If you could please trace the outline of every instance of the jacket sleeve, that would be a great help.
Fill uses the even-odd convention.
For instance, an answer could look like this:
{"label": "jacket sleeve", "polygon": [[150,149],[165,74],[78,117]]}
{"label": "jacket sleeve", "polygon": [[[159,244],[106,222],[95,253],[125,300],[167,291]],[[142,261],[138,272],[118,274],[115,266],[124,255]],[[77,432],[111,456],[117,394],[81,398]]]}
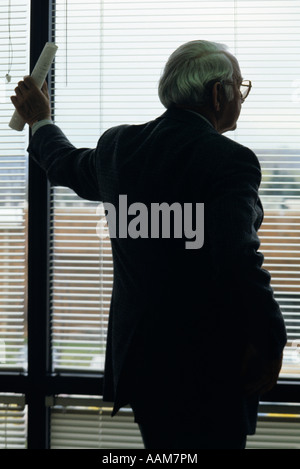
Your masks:
{"label": "jacket sleeve", "polygon": [[213,176],[208,200],[205,206],[205,240],[207,240],[212,266],[213,281],[218,290],[218,295],[226,299],[228,310],[237,316],[235,320],[240,327],[248,342],[264,355],[270,358],[276,358],[280,356],[286,343],[286,332],[282,314],[275,298],[270,284],[271,278],[269,272],[262,267],[264,259],[263,254],[259,252],[260,242],[257,232],[263,219],[263,211],[258,194],[261,177],[260,165],[256,156],[253,152],[245,147],[238,146],[230,155],[224,158]]}
{"label": "jacket sleeve", "polygon": [[63,186],[68,187],[74,191],[80,197],[90,200],[101,201],[101,197],[97,175],[97,162],[96,157],[97,153],[97,149],[82,148],[78,149],[74,147],[60,129],[55,125],[45,125],[37,130],[30,142],[28,149],[29,154],[39,165],[43,169],[44,169],[49,180],[54,186]]}

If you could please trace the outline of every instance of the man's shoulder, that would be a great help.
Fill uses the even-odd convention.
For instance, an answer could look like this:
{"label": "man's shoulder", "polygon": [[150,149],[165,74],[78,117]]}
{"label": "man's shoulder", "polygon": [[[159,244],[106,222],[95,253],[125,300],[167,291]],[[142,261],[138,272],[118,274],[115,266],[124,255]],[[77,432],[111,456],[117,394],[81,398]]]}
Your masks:
{"label": "man's shoulder", "polygon": [[219,134],[213,136],[213,142],[211,142],[211,146],[215,148],[216,152],[218,152],[219,156],[224,162],[228,162],[242,159],[243,161],[247,161],[252,163],[259,167],[260,167],[259,161],[254,151],[250,148],[240,143],[235,141],[228,137],[224,135]]}
{"label": "man's shoulder", "polygon": [[223,148],[223,150],[229,153],[238,152],[247,152],[249,151],[253,153],[251,149],[248,147],[234,140],[228,136],[215,132],[213,135],[213,139],[217,145]]}
{"label": "man's shoulder", "polygon": [[115,144],[119,139],[126,129],[134,128],[134,125],[126,124],[119,124],[121,125],[114,126],[109,128],[103,132],[99,139],[98,143],[98,147],[101,146],[99,147],[107,146],[111,144]]}

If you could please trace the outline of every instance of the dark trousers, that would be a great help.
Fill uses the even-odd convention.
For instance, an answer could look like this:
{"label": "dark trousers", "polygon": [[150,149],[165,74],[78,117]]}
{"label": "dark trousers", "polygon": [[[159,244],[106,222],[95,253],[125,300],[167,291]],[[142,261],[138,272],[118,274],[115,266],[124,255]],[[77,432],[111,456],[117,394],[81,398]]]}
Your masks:
{"label": "dark trousers", "polygon": [[157,421],[153,421],[155,422],[139,423],[139,426],[144,443],[145,449],[199,449],[245,449],[246,443],[246,435],[229,435],[224,432],[224,434],[220,435],[216,433],[209,434],[204,431],[200,431],[196,426],[194,427],[188,424],[184,424],[174,425],[174,422],[169,423],[164,423]]}

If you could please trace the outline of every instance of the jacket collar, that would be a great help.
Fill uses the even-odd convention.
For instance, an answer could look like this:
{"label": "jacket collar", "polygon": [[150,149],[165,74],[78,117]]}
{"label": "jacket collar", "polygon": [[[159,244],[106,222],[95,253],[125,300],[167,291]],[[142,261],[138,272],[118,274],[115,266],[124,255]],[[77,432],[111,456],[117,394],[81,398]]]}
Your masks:
{"label": "jacket collar", "polygon": [[166,118],[183,122],[193,125],[206,127],[218,133],[211,123],[203,116],[195,111],[179,108],[173,106],[166,110],[159,118]]}

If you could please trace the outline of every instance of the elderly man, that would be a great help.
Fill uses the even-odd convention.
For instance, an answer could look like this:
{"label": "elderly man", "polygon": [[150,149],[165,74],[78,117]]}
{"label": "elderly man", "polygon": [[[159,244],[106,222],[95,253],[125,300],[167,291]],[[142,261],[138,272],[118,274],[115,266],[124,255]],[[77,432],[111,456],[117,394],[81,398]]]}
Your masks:
{"label": "elderly man", "polygon": [[[259,398],[276,383],[281,366],[286,334],[282,315],[273,295],[269,273],[262,268],[263,256],[258,251],[260,244],[257,233],[263,218],[263,209],[258,194],[261,177],[260,164],[252,151],[222,135],[226,131],[235,129],[242,105],[251,89],[251,82],[243,81],[237,60],[223,45],[204,41],[193,41],[179,47],[169,58],[159,83],[159,96],[167,111],[153,121],[139,125],[122,125],[110,129],[103,134],[96,149],[76,149],[52,122],[46,85],[39,91],[29,76],[19,83],[12,101],[19,113],[33,129],[29,153],[45,171],[52,184],[70,187],[82,198],[101,201],[115,207],[117,216],[120,212],[118,201],[121,194],[133,208],[137,202],[150,209],[155,204],[195,204],[204,204],[204,242],[187,249],[185,236],[178,237],[170,227],[169,236],[156,229],[156,235],[116,236],[111,239],[114,264],[114,282],[108,331],[103,399],[114,402],[113,416],[124,404],[131,404],[142,434],[146,448],[171,449],[244,449],[247,435],[255,432]],[[124,220],[116,216],[119,230]],[[195,210],[188,213],[195,223]],[[132,221],[132,210],[128,215],[128,223]]]}

